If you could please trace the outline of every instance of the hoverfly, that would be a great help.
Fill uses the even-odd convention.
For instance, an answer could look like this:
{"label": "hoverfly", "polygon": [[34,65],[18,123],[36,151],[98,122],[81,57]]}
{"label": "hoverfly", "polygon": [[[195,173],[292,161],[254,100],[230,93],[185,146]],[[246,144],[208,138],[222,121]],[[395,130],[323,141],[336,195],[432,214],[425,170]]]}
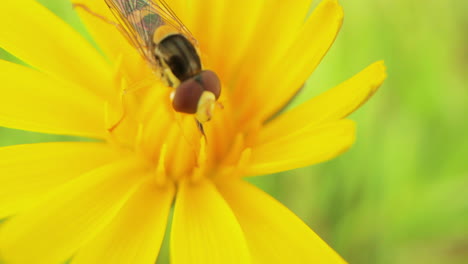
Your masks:
{"label": "hoverfly", "polygon": [[194,114],[200,128],[202,129],[202,123],[210,120],[221,91],[221,86],[219,78],[213,71],[203,70],[197,45],[197,41],[164,0],[104,0],[123,28],[123,32],[132,44],[136,47],[155,73],[160,75],[162,81],[168,86],[174,88],[171,98],[174,110],[181,113]]}

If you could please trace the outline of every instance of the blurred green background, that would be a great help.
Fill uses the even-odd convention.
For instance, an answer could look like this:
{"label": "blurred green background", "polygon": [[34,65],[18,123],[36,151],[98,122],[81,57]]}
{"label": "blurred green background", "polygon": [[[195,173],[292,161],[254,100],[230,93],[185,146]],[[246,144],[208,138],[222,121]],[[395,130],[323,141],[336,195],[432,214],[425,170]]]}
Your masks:
{"label": "blurred green background", "polygon": [[[303,219],[350,263],[366,264],[415,263],[468,263],[468,110],[468,1],[462,0],[442,1],[428,0],[341,0],[345,13],[345,20],[341,33],[321,65],[308,82],[305,92],[298,98],[299,102],[330,88],[348,78],[376,60],[385,60],[389,77],[376,95],[351,118],[358,122],[358,141],[351,150],[338,158],[323,164],[271,176],[250,179],[281,201]],[[66,138],[0,128],[0,145],[49,141],[68,140]],[[39,0],[45,5],[84,34],[84,28],[64,0]],[[0,50],[0,58],[16,59]],[[159,262],[164,264],[167,254],[163,254]]]}

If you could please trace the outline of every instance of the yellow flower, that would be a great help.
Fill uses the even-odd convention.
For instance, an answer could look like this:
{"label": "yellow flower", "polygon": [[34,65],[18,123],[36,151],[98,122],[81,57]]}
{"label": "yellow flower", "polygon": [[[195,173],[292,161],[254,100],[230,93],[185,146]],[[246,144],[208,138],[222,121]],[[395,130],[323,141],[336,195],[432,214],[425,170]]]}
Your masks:
{"label": "yellow flower", "polygon": [[[0,229],[0,255],[6,263],[62,263],[73,256],[71,263],[153,263],[157,257],[172,204],[175,199],[170,241],[172,263],[345,263],[342,259],[296,216],[271,197],[245,181],[241,177],[280,172],[329,160],[349,148],[355,138],[354,122],[344,119],[372,95],[385,78],[385,68],[382,62],[375,63],[342,84],[267,122],[271,116],[287,104],[316,67],[334,40],[342,22],[342,9],[335,0],[324,0],[306,20],[310,0],[285,1],[217,0],[167,1],[199,41],[205,67],[218,73],[223,84],[222,102],[225,109],[217,109],[212,121],[205,124],[207,142],[197,130],[193,117],[175,113],[170,106],[170,89],[163,87],[136,51],[114,27],[85,12],[79,12],[99,48],[99,52],[64,22],[33,0],[3,2],[0,11],[0,46],[24,61],[31,68],[0,60],[0,126],[46,133],[73,135],[99,139],[95,142],[43,143],[0,148],[0,219],[6,218]],[[80,0],[94,12],[113,18],[102,0]],[[111,134],[108,129],[124,114],[125,119]],[[121,95],[124,89],[138,85],[144,88]]]}

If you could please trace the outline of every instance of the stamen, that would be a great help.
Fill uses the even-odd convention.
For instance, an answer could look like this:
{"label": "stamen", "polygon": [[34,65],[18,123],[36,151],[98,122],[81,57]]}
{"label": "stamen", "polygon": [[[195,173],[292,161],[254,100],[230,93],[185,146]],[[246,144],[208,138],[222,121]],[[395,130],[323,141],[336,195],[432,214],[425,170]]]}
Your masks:
{"label": "stamen", "polygon": [[167,179],[167,172],[165,164],[166,155],[167,151],[167,144],[163,144],[163,145],[161,148],[158,163],[156,169],[156,174],[155,181],[156,179],[156,184],[160,185],[164,185],[166,183]]}
{"label": "stamen", "polygon": [[113,72],[115,77],[114,81],[117,83],[121,81],[122,78],[121,77],[125,71],[123,68],[123,55],[121,52],[117,57],[114,63],[113,68]]}
{"label": "stamen", "polygon": [[137,151],[141,151],[141,147],[143,146],[143,131],[144,125],[141,123],[138,124],[137,133],[135,139],[135,143],[136,149]]}
{"label": "stamen", "polygon": [[200,141],[200,149],[198,157],[198,164],[205,164],[207,160],[206,147],[206,142],[204,138],[201,138]]}
{"label": "stamen", "polygon": [[251,148],[247,148],[242,151],[240,158],[234,171],[233,174],[234,177],[239,177],[244,174],[245,169],[249,163],[250,162],[251,154]]}
{"label": "stamen", "polygon": [[110,109],[110,103],[107,101],[105,101],[104,112],[105,123],[105,127],[108,128],[111,126],[110,116],[110,112],[109,107]]}
{"label": "stamen", "polygon": [[192,150],[196,158],[197,154],[197,151],[194,145],[195,142],[192,142],[188,137],[185,132],[184,126],[182,122],[183,120],[181,119],[182,117],[183,116],[178,113],[174,113],[174,115],[176,122],[178,126],[183,139],[185,140],[185,141]]}
{"label": "stamen", "polygon": [[226,155],[222,162],[224,166],[228,166],[234,164],[237,160],[238,159],[242,149],[245,147],[244,136],[242,133],[238,133],[235,138],[233,143],[232,144],[229,148],[230,149],[228,153]]}
{"label": "stamen", "polygon": [[197,161],[197,165],[194,169],[194,171],[191,179],[195,182],[200,180],[201,179],[205,176],[207,165],[207,164],[206,141],[202,137],[200,140],[200,147],[198,156]]}
{"label": "stamen", "polygon": [[245,138],[245,145],[247,146],[251,146],[255,145],[257,138],[262,127],[262,125],[258,120],[255,122],[251,122],[248,127],[243,131],[247,131]]}

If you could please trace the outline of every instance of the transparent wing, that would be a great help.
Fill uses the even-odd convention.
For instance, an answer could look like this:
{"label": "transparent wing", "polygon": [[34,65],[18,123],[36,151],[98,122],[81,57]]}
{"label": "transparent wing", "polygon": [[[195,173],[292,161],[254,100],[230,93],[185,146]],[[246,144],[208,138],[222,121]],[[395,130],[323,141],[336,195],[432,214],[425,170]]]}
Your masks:
{"label": "transparent wing", "polygon": [[119,21],[123,28],[124,32],[129,40],[140,52],[145,59],[150,63],[153,68],[158,69],[158,65],[153,55],[154,48],[153,37],[155,30],[162,25],[168,25],[187,37],[195,45],[197,45],[196,40],[190,32],[184,25],[164,0],[104,0]]}
{"label": "transparent wing", "polygon": [[147,0],[154,9],[156,12],[160,13],[162,19],[166,24],[170,25],[186,36],[195,46],[198,46],[198,43],[196,39],[193,35],[177,16],[175,13],[164,0]]}

